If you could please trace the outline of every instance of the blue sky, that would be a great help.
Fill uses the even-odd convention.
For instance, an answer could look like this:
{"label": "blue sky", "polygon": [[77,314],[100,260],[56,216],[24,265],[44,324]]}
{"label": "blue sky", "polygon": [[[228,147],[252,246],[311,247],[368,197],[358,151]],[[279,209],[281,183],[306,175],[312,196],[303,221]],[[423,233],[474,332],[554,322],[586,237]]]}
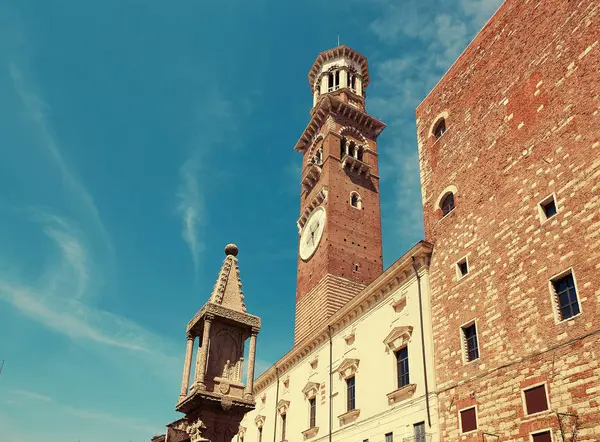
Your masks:
{"label": "blue sky", "polygon": [[263,327],[258,340],[258,371],[264,370],[292,347],[301,156],[292,149],[308,121],[312,99],[306,75],[317,54],[335,45],[337,39],[369,57],[372,81],[367,94],[368,111],[389,125],[379,139],[384,258],[387,267],[422,236],[414,109],[494,11],[502,0],[346,0],[290,2],[225,0],[220,2],[135,0],[0,0],[0,359],[6,360],[0,379],[0,438],[3,442],[43,440],[49,442],[145,441],[178,416],[173,410],[180,386],[185,342],[185,324],[208,299],[224,256],[222,247],[231,241],[239,245],[241,274],[249,312],[262,317]]}

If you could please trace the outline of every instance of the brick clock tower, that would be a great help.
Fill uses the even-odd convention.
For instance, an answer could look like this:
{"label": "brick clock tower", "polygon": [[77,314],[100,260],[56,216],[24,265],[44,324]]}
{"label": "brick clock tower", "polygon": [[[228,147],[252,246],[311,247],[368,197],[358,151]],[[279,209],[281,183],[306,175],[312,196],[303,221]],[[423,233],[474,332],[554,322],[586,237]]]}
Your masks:
{"label": "brick clock tower", "polygon": [[347,302],[383,272],[377,140],[385,125],[365,112],[365,90],[369,83],[368,63],[365,57],[346,46],[340,46],[319,54],[308,75],[313,97],[311,119],[294,149],[303,154],[300,206],[300,216],[297,222],[299,233],[299,250],[296,299],[295,344],[299,343],[314,330],[320,327]]}

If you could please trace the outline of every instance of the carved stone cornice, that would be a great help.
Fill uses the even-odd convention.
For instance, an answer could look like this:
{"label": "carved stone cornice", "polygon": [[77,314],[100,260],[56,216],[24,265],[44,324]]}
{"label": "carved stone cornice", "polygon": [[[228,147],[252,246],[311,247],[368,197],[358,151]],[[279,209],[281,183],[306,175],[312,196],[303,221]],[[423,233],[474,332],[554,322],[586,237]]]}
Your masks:
{"label": "carved stone cornice", "polygon": [[360,67],[363,78],[363,84],[365,88],[368,85],[370,81],[368,70],[368,63],[366,57],[357,52],[349,47],[344,45],[341,45],[329,50],[321,52],[317,57],[309,72],[308,77],[311,89],[314,87],[315,81],[320,72],[323,65],[330,60],[344,57],[358,64]]}
{"label": "carved stone cornice", "polygon": [[[306,356],[321,345],[329,340],[329,325],[334,333],[342,329],[374,308],[378,304],[387,300],[396,289],[416,276],[412,264],[412,256],[421,266],[419,272],[427,271],[434,245],[425,241],[420,241],[389,267],[384,273],[347,303],[327,321],[324,325],[295,346],[277,362],[279,376],[283,376],[295,365],[305,360]],[[270,369],[266,370],[255,382],[254,391],[258,394],[278,379],[274,364]]]}
{"label": "carved stone cornice", "polygon": [[415,394],[416,388],[416,384],[409,384],[397,389],[392,392],[387,394],[388,404],[391,405],[401,400],[403,400]]}
{"label": "carved stone cornice", "polygon": [[347,379],[354,376],[358,369],[359,363],[359,359],[349,358],[345,358],[336,370],[343,379]]}
{"label": "carved stone cornice", "polygon": [[360,413],[360,409],[356,409],[349,411],[338,416],[339,422],[340,420],[340,425],[344,425],[357,419]]}
{"label": "carved stone cornice", "polygon": [[277,403],[277,410],[280,415],[285,414],[286,414],[289,408],[290,401],[289,401],[282,399]]}
{"label": "carved stone cornice", "polygon": [[258,428],[262,428],[264,424],[266,417],[263,415],[258,414],[255,418],[254,422]]}
{"label": "carved stone cornice", "polygon": [[407,345],[411,337],[413,328],[412,326],[400,326],[394,328],[386,337],[383,342],[386,346],[386,350],[387,352],[391,351],[394,352],[403,347]]}
{"label": "carved stone cornice", "polygon": [[307,399],[312,399],[316,397],[318,393],[319,385],[321,384],[314,382],[308,382],[302,390],[302,392],[306,398]]}
{"label": "carved stone cornice", "polygon": [[261,322],[260,318],[250,314],[228,308],[224,306],[210,302],[207,302],[196,314],[189,322],[186,329],[186,333],[198,331],[200,324],[203,319],[218,318],[224,319],[229,322],[233,322],[238,324],[245,325],[250,329],[254,328],[260,331]]}
{"label": "carved stone cornice", "polygon": [[313,437],[318,433],[319,429],[319,427],[313,427],[306,430],[302,431],[303,437],[304,435],[304,440],[309,439]]}

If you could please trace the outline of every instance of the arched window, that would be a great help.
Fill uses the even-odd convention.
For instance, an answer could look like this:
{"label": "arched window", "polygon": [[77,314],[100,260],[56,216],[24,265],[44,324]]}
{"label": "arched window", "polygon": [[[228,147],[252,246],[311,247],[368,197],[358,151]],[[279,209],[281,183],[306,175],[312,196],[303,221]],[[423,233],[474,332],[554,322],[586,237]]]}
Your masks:
{"label": "arched window", "polygon": [[323,153],[322,148],[319,148],[316,152],[313,160],[314,164],[321,166],[323,158]]}
{"label": "arched window", "polygon": [[355,91],[356,87],[356,78],[354,74],[350,73],[348,75],[348,87],[353,91]]}
{"label": "arched window", "polygon": [[443,198],[440,204],[440,209],[441,209],[444,216],[451,212],[455,207],[454,199],[454,195],[451,191]]}
{"label": "arched window", "polygon": [[351,206],[356,208],[358,209],[362,209],[362,201],[358,193],[354,192],[352,192],[350,198],[350,202]]}
{"label": "arched window", "polygon": [[332,91],[334,86],[334,74],[333,72],[329,72],[327,75],[328,79],[328,92]]}
{"label": "arched window", "polygon": [[342,137],[341,141],[340,142],[340,159],[342,159],[344,157],[345,153],[345,149],[346,143],[347,141],[345,137]]}
{"label": "arched window", "polygon": [[436,125],[433,131],[436,140],[437,140],[444,134],[446,130],[446,125],[445,120],[443,117]]}
{"label": "arched window", "polygon": [[359,161],[363,161],[363,156],[364,150],[362,146],[358,146],[357,158]]}

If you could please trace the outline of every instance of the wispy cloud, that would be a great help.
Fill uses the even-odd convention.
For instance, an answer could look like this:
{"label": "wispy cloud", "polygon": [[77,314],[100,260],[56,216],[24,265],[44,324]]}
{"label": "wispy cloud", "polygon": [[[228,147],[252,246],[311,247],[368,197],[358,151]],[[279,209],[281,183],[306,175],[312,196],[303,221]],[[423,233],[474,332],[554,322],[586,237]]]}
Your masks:
{"label": "wispy cloud", "polygon": [[178,202],[178,210],[181,217],[182,225],[182,236],[189,248],[191,253],[194,266],[194,271],[197,272],[199,264],[200,252],[203,246],[199,238],[199,227],[203,221],[203,208],[204,210],[203,198],[198,181],[199,166],[197,157],[191,157],[180,167],[180,185],[177,194]]}
{"label": "wispy cloud", "polygon": [[393,182],[393,197],[385,200],[392,203],[393,225],[392,231],[398,242],[405,242],[405,247],[422,236],[422,213],[420,193],[419,168],[416,147],[414,112],[419,103],[461,53],[476,33],[502,2],[502,0],[454,0],[441,4],[426,0],[407,0],[400,2],[389,0],[371,0],[382,11],[367,27],[388,50],[382,53],[402,54],[372,60],[375,91],[369,96],[369,110],[389,124],[382,138],[386,142],[380,161],[382,179]]}
{"label": "wispy cloud", "polygon": [[56,251],[56,256],[37,281],[21,280],[4,272],[0,276],[0,299],[10,304],[22,314],[55,332],[65,336],[76,342],[90,342],[115,348],[119,348],[138,354],[159,364],[170,365],[173,358],[166,349],[168,345],[160,338],[132,321],[96,307],[85,300],[82,290],[86,289],[90,272],[86,249],[77,229],[68,221],[55,215],[35,211],[37,221],[42,223],[42,228]]}
{"label": "wispy cloud", "polygon": [[9,391],[13,398],[13,403],[19,403],[18,399],[33,402],[51,403],[54,409],[58,409],[63,413],[85,420],[93,420],[98,421],[115,426],[123,427],[142,432],[147,434],[151,434],[161,427],[139,419],[126,417],[126,416],[118,416],[102,411],[71,406],[60,403],[51,397],[39,393],[18,389],[14,389]]}

